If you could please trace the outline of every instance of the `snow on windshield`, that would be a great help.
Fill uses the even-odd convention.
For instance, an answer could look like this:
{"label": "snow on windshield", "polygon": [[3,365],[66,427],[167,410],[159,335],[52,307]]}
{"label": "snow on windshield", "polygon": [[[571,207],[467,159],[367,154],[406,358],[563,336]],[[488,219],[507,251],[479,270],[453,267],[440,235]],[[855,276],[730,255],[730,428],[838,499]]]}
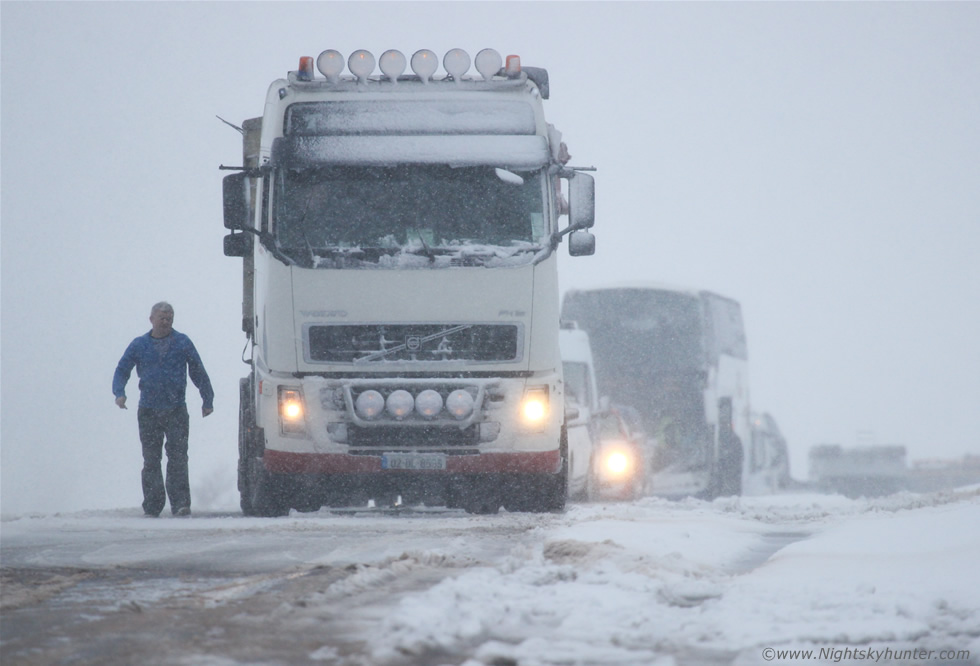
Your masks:
{"label": "snow on windshield", "polygon": [[284,125],[286,135],[324,136],[329,135],[430,135],[434,134],[523,135],[535,135],[536,125],[533,107],[525,100],[490,100],[482,98],[477,100],[443,99],[393,99],[358,101],[326,101],[293,103],[287,108]]}
{"label": "snow on windshield", "polygon": [[[279,170],[275,187],[275,236],[281,252],[298,263],[312,263],[319,267],[347,268],[368,265],[399,268],[450,265],[454,259],[506,262],[520,256],[520,262],[530,261],[536,251],[549,244],[544,181],[541,172],[516,173],[493,167],[452,168],[445,166],[417,165],[397,167],[331,167]],[[451,257],[438,263],[438,256]]]}

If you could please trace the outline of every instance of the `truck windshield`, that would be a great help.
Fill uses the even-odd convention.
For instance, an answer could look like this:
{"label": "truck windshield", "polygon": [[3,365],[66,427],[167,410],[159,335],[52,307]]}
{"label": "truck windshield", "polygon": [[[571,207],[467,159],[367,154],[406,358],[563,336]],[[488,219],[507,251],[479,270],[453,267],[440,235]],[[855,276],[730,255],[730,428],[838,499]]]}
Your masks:
{"label": "truck windshield", "polygon": [[340,268],[392,264],[391,257],[409,255],[430,264],[445,265],[451,257],[507,258],[521,263],[532,260],[534,253],[546,245],[550,234],[546,224],[544,179],[542,172],[513,172],[491,167],[451,168],[447,166],[409,165],[394,167],[318,167],[278,170],[274,194],[275,238],[281,252],[298,264]]}

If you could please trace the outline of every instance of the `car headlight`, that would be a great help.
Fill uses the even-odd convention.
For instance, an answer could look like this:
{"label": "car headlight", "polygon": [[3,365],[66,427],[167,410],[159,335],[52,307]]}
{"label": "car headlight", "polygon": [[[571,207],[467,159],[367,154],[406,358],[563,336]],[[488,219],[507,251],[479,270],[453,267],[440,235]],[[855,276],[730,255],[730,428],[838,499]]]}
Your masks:
{"label": "car headlight", "polygon": [[279,401],[279,412],[281,431],[284,435],[288,433],[294,434],[306,432],[305,413],[305,406],[301,390],[293,388],[279,387],[278,395]]}
{"label": "car headlight", "polygon": [[631,452],[624,448],[616,447],[605,449],[602,456],[602,469],[606,477],[612,479],[618,479],[633,473],[635,466],[635,459]]}

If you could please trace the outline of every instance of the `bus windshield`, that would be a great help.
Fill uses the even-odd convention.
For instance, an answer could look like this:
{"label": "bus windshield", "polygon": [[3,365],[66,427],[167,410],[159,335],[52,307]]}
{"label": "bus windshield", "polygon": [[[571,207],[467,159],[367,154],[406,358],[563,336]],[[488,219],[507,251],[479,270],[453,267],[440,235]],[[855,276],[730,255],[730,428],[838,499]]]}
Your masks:
{"label": "bus windshield", "polygon": [[[589,332],[593,348],[599,351],[602,360],[599,364],[606,373],[655,373],[699,370],[706,361],[703,340],[702,314],[700,300],[694,295],[647,289],[626,289],[577,293],[567,302],[562,318],[578,322]],[[607,350],[619,350],[618,354],[602,353]]]}

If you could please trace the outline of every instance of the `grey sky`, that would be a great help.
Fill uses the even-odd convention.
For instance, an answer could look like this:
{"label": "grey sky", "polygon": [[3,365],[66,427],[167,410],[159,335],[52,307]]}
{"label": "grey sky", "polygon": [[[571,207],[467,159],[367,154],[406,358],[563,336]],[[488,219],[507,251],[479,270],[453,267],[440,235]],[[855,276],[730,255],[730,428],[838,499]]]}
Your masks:
{"label": "grey sky", "polygon": [[[215,119],[216,114],[235,122],[260,114],[267,85],[325,48],[372,51],[493,47],[551,72],[549,118],[564,134],[576,165],[597,165],[597,255],[561,261],[563,289],[642,279],[710,289],[741,300],[748,329],[753,406],[774,415],[790,441],[794,473],[803,473],[807,447],[824,441],[853,445],[859,440],[907,444],[912,459],[980,454],[974,422],[980,396],[980,123],[980,3],[134,3],[2,3],[2,506],[4,512],[138,505],[140,457],[134,411],[121,412],[112,404],[111,371],[129,340],[148,329],[149,306],[165,298],[176,308],[175,328],[190,335],[202,354],[217,393],[213,417],[191,419],[191,469],[196,501],[234,492],[238,378],[241,374],[240,261],[223,257],[219,165],[240,163],[240,136]],[[196,414],[200,399],[191,389],[189,403]]]}

